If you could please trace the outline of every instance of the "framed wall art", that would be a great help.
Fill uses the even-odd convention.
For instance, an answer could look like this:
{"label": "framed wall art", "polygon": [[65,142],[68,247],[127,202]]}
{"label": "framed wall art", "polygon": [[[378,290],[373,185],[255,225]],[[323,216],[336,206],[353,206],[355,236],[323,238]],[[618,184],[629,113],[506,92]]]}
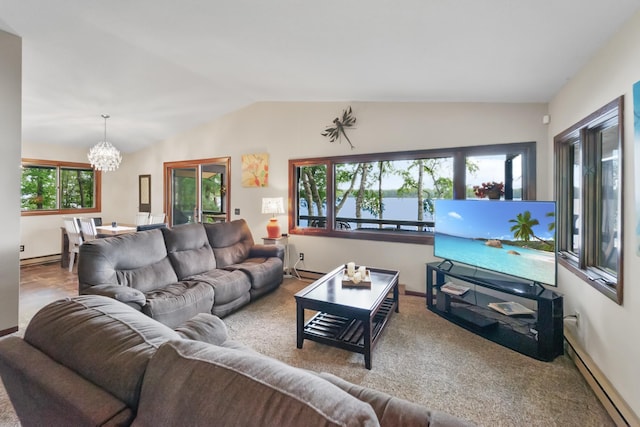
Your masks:
{"label": "framed wall art", "polygon": [[242,163],[241,174],[242,187],[268,187],[269,163],[269,157],[268,153],[261,153],[259,154],[250,154],[242,155],[241,159]]}

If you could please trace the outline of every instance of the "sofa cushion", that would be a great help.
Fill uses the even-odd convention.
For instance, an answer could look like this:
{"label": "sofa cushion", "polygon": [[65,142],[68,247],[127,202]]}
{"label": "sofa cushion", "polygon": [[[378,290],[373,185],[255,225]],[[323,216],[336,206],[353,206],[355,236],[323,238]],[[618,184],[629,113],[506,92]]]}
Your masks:
{"label": "sofa cushion", "polygon": [[190,280],[200,281],[209,284],[214,290],[214,299],[215,305],[221,305],[235,300],[249,293],[251,286],[250,280],[248,276],[240,271],[231,271],[216,269],[202,274],[190,277]]}
{"label": "sofa cushion", "polygon": [[106,390],[133,408],[137,408],[143,377],[149,361],[161,344],[170,339],[179,339],[181,335],[126,305],[110,298],[96,295],[87,295],[56,301],[46,306],[33,317],[25,331],[24,340],[46,354],[54,360],[72,370],[91,382]]}
{"label": "sofa cushion", "polygon": [[251,284],[251,288],[255,290],[259,290],[264,287],[272,288],[281,283],[283,278],[283,261],[279,258],[274,257],[270,258],[249,258],[240,264],[233,264],[225,268],[229,269],[240,270],[249,276]]}
{"label": "sofa cushion", "polygon": [[96,285],[109,285],[118,284],[135,288],[143,292],[170,284],[175,283],[178,279],[168,258],[163,235],[160,230],[152,230],[147,232],[135,233],[89,241],[80,246],[80,252],[78,264],[78,277],[80,294],[85,288]]}
{"label": "sofa cushion", "polygon": [[203,224],[211,247],[213,250],[218,269],[226,266],[244,261],[248,256],[254,241],[248,225],[244,219],[240,219],[229,222],[208,224]]}
{"label": "sofa cushion", "polygon": [[170,229],[166,228],[162,230],[165,240],[168,255],[180,281],[189,276],[205,272],[216,268],[216,262],[204,228],[202,224],[193,223],[195,224],[188,224],[180,225]]}
{"label": "sofa cushion", "polygon": [[[166,257],[158,262],[136,268],[122,268],[117,270],[116,275],[118,283],[124,286],[128,286],[143,292],[142,293],[179,281],[168,257]],[[144,250],[144,248],[139,249]]]}
{"label": "sofa cushion", "polygon": [[212,287],[202,282],[190,280],[185,280],[164,287],[150,291],[145,294],[147,301],[146,305],[142,307],[142,312],[156,320],[172,328],[173,328],[190,319],[199,313],[210,313],[214,302],[214,291]]}
{"label": "sofa cushion", "polygon": [[310,373],[257,354],[190,341],[169,341],[160,348],[149,365],[145,376],[139,410],[133,426],[179,425],[200,426],[218,425],[229,426],[378,426],[376,415],[370,405],[362,402],[328,382]]}

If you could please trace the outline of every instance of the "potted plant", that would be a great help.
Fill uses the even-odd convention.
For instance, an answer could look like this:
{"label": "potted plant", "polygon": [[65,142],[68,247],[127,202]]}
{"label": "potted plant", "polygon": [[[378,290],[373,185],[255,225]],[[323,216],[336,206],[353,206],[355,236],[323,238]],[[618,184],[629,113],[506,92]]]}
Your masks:
{"label": "potted plant", "polygon": [[478,186],[474,186],[473,189],[476,197],[482,198],[487,197],[490,199],[500,199],[501,196],[504,195],[504,184],[501,182],[494,182],[485,182]]}

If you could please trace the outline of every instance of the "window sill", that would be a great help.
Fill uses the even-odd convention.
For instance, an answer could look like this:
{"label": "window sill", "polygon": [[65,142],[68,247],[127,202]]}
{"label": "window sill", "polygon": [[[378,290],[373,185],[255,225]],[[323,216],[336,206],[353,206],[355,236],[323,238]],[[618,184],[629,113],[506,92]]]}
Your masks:
{"label": "window sill", "polygon": [[583,281],[588,284],[613,301],[622,306],[622,293],[618,291],[620,284],[617,282],[612,284],[607,277],[605,277],[594,270],[586,270],[579,268],[578,263],[561,255],[558,258],[558,264],[564,267]]}
{"label": "window sill", "polygon": [[379,241],[419,244],[433,245],[434,236],[432,232],[399,231],[385,230],[368,231],[363,229],[345,230],[329,230],[317,228],[297,228],[288,230],[290,235],[300,235],[324,237]]}

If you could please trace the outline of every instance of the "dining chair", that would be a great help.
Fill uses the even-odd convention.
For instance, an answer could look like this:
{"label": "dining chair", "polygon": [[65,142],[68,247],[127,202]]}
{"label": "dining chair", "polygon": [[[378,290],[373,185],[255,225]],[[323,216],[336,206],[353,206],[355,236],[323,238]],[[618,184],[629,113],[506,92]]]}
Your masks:
{"label": "dining chair", "polygon": [[72,272],[76,254],[79,254],[79,248],[82,244],[83,240],[80,234],[77,224],[77,219],[73,217],[63,217],[63,223],[68,237],[69,243],[69,272]]}
{"label": "dining chair", "polygon": [[150,216],[148,224],[155,224],[164,223],[166,214],[165,213],[155,214],[152,213]]}
{"label": "dining chair", "polygon": [[142,225],[149,224],[150,216],[151,215],[147,212],[137,212],[136,217],[135,225]]}
{"label": "dining chair", "polygon": [[93,240],[97,238],[97,234],[96,225],[93,218],[80,217],[80,223],[83,241]]}

